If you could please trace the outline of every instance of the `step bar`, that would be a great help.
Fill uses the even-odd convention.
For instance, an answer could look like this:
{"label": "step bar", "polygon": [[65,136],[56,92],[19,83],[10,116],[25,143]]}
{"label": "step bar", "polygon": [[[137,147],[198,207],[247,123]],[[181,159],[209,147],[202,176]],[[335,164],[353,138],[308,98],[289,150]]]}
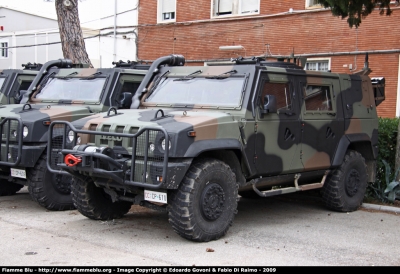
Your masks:
{"label": "step bar", "polygon": [[301,176],[301,174],[299,173],[295,174],[294,179],[294,187],[288,187],[263,191],[258,190],[256,186],[256,182],[253,182],[252,185],[253,189],[259,196],[264,197],[268,197],[273,196],[290,193],[315,189],[322,188],[325,182],[326,178],[330,171],[328,169],[323,176],[321,182],[302,185],[298,186],[298,181]]}

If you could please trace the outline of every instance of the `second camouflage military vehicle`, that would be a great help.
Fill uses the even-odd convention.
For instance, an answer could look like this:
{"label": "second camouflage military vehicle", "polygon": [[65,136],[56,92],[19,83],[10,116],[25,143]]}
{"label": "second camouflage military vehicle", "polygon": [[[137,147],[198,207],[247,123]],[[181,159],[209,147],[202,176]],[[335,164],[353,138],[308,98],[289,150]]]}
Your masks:
{"label": "second camouflage military vehicle", "polygon": [[20,92],[28,89],[30,85],[38,73],[43,64],[35,64],[28,63],[22,65],[23,69],[8,69],[0,70],[0,105],[13,104],[17,104],[20,102],[21,96]]}
{"label": "second camouflage military vehicle", "polygon": [[238,58],[230,65],[170,67],[160,68],[148,85],[144,80],[138,89],[130,110],[95,115],[72,122],[53,122],[50,129],[48,168],[53,171],[64,170],[63,174],[73,174],[72,191],[73,199],[79,212],[91,219],[100,220],[119,218],[128,212],[132,203],[167,211],[172,228],[182,237],[195,241],[208,241],[218,239],[227,233],[237,211],[238,193],[249,197],[252,191],[262,197],[321,188],[323,199],[327,207],[333,210],[344,212],[357,210],[363,200],[368,182],[374,182],[378,143],[378,120],[376,107],[384,98],[384,78],[372,80],[362,73],[353,75],[304,70],[295,64],[286,62],[269,62],[254,58],[246,59]]}
{"label": "second camouflage military vehicle", "polygon": [[[56,120],[73,121],[97,113],[106,111],[111,106],[119,108],[129,108],[133,95],[150,66],[132,62],[126,63],[119,61],[113,68],[95,69],[81,64],[77,65],[66,59],[60,59],[47,62],[42,66],[31,84],[25,88],[24,97],[18,96],[22,103],[0,106],[0,126],[1,136],[0,159],[0,196],[15,194],[26,184],[33,200],[42,206],[50,210],[66,210],[74,208],[70,192],[70,177],[51,173],[46,169],[46,153],[48,130],[51,121]],[[22,83],[28,76],[19,76]]]}

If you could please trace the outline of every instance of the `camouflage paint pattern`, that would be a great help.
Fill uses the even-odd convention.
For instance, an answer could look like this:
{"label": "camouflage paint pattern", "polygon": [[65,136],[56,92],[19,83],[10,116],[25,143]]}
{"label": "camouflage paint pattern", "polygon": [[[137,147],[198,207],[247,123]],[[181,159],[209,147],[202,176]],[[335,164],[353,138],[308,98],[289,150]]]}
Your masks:
{"label": "camouflage paint pattern", "polygon": [[[108,110],[110,106],[118,107],[117,101],[123,91],[125,82],[133,83],[133,85],[139,85],[147,71],[127,68],[108,68],[104,69],[82,68],[65,68],[51,67],[44,76],[37,74],[41,79],[27,104],[12,104],[0,106],[0,119],[17,118],[28,128],[28,135],[23,138],[22,157],[22,161],[16,167],[33,167],[37,160],[44,151],[47,145],[48,127],[49,123],[55,120],[73,121],[98,113],[103,112]],[[52,78],[69,79],[73,78],[75,79],[89,82],[92,78],[104,78],[105,82],[101,92],[101,96],[97,99],[91,100],[77,100],[47,99],[35,98],[42,86],[46,85],[46,75]],[[18,150],[19,145],[15,137],[11,133],[9,148],[13,154]],[[2,152],[6,151],[7,138],[4,131],[1,142],[2,148]],[[0,160],[0,169],[4,163],[9,165],[9,160],[3,152]],[[33,75],[37,73],[32,71],[26,72],[22,72]],[[126,90],[133,93],[137,90]],[[9,174],[7,168],[5,172]]]}
{"label": "camouflage paint pattern", "polygon": [[39,72],[37,71],[24,70],[16,69],[7,69],[3,70],[0,70],[0,80],[4,79],[0,85],[0,105],[11,104],[16,103],[14,97],[18,94],[20,90],[27,90],[30,84]]}
{"label": "camouflage paint pattern", "polygon": [[[170,163],[185,162],[186,167],[181,172],[186,172],[192,159],[204,155],[220,157],[229,151],[234,151],[237,158],[228,160],[242,186],[254,178],[267,177],[311,171],[325,171],[336,167],[342,160],[349,143],[365,145],[360,152],[366,159],[367,163],[376,159],[374,148],[377,144],[378,119],[370,80],[367,76],[349,75],[326,72],[306,71],[301,69],[277,67],[266,63],[257,64],[195,67],[196,66],[162,68],[158,75],[165,73],[167,78],[180,78],[220,76],[245,78],[241,101],[237,106],[229,107],[210,105],[180,103],[178,98],[176,103],[164,104],[153,103],[143,99],[139,110],[120,110],[116,116],[102,113],[81,119],[72,123],[76,129],[95,131],[95,137],[82,135],[81,144],[89,143],[94,146],[115,148],[121,146],[129,153],[133,153],[129,143],[101,135],[108,132],[119,133],[132,133],[147,127],[156,127],[165,129],[170,138],[171,146],[168,157]],[[285,86],[283,93],[286,106],[271,112],[262,113],[263,96],[268,94],[268,89],[263,87],[271,84],[277,86]],[[306,109],[306,101],[311,100],[306,90],[309,86],[322,89],[318,94],[326,96],[329,109]],[[167,182],[163,188],[178,188],[179,181],[174,184]],[[190,85],[190,80],[185,80],[188,89],[195,89],[195,85]],[[165,117],[160,117],[159,108],[164,112]],[[233,69],[237,72],[229,74]],[[240,179],[238,173],[245,178]],[[240,162],[236,167],[235,161]],[[131,189],[125,185],[125,189]]]}

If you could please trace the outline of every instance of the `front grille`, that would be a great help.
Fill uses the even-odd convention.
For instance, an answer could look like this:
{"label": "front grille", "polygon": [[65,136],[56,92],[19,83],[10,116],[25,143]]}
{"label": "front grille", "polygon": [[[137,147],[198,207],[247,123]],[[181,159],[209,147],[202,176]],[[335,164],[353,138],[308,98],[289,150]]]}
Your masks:
{"label": "front grille", "polygon": [[[77,130],[68,122],[53,123],[50,127],[48,163],[53,171],[62,168],[69,168],[63,163],[65,155],[72,154],[82,158],[82,162],[72,168],[86,172],[91,176],[96,177],[114,178],[119,182],[130,181],[133,185],[137,184],[159,185],[165,180],[167,167],[168,153],[162,149],[161,142],[168,136],[165,130],[157,128],[143,128],[132,134],[128,133],[124,133],[124,127],[119,126],[109,132],[101,131]],[[81,143],[81,146],[73,151],[78,136],[86,136],[84,140],[95,140],[95,146],[82,146],[86,143]],[[74,133],[73,137],[69,133],[72,129]],[[104,148],[111,148],[112,152]],[[105,128],[110,131],[110,126]],[[127,129],[131,132],[132,128]],[[75,140],[72,143],[71,138]]]}
{"label": "front grille", "polygon": [[0,122],[0,134],[1,138],[0,155],[0,164],[5,165],[12,166],[16,165],[20,162],[22,150],[22,142],[23,136],[22,121],[18,118],[3,118]]}

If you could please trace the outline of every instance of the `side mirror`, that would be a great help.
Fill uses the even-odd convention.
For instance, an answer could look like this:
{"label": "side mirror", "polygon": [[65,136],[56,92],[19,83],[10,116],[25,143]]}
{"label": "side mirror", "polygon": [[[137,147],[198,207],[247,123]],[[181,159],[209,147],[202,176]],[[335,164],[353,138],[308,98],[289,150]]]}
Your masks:
{"label": "side mirror", "polygon": [[26,96],[27,92],[27,90],[21,90],[15,94],[14,99],[16,104],[19,104],[24,96]]}
{"label": "side mirror", "polygon": [[132,103],[132,97],[133,97],[131,93],[129,92],[123,92],[121,95],[122,99],[119,102],[120,107],[123,108],[130,108],[130,106]]}
{"label": "side mirror", "polygon": [[276,99],[275,95],[265,95],[264,99],[264,103],[263,107],[261,111],[262,114],[273,113],[277,113],[277,106]]}

